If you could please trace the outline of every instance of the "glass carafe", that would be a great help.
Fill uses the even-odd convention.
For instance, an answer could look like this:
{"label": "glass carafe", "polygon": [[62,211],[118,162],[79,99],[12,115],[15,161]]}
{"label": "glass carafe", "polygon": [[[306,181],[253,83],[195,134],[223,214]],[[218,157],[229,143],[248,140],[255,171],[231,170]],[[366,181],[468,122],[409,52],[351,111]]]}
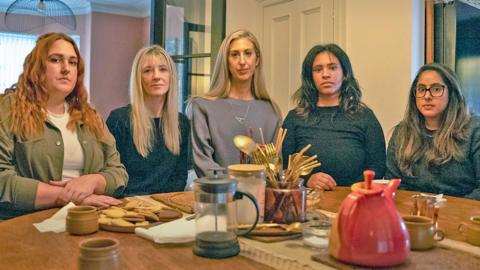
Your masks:
{"label": "glass carafe", "polygon": [[241,251],[237,239],[237,209],[236,200],[247,196],[255,206],[256,212],[256,220],[250,229],[240,232],[242,235],[248,233],[255,228],[259,215],[258,205],[254,197],[250,193],[237,191],[237,181],[234,179],[229,179],[216,171],[213,176],[194,180],[195,211],[196,229],[196,242],[193,249],[194,254],[204,257],[213,258],[223,258],[237,255]]}

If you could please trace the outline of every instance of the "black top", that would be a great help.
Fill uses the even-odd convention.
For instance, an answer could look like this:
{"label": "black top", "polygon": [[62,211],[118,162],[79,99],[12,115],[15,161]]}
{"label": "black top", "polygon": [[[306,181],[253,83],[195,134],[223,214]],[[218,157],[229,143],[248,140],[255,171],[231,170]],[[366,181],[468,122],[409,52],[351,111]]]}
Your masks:
{"label": "black top", "polygon": [[156,140],[153,149],[146,158],[142,157],[137,151],[133,142],[131,124],[131,105],[113,110],[107,120],[108,127],[116,139],[116,143],[122,162],[125,166],[129,175],[128,185],[125,189],[123,196],[141,195],[166,192],[183,191],[185,187],[187,178],[188,165],[191,160],[190,141],[190,124],[185,115],[179,112],[179,123],[181,140],[180,149],[180,154],[177,156],[171,153],[165,145],[162,131],[160,118],[154,118],[155,128],[155,136]]}
{"label": "black top", "polygon": [[[309,156],[317,155],[321,166],[314,169],[312,173],[323,172],[332,176],[339,186],[348,186],[363,179],[363,171],[367,169],[375,170],[375,179],[380,179],[384,176],[385,166],[385,140],[382,128],[374,114],[370,109],[366,108],[364,112],[358,113],[351,119],[347,118],[337,105],[333,107],[316,107],[309,115],[307,119],[300,116],[293,110],[288,113],[283,125],[288,131],[283,146],[283,160],[285,169],[288,163],[288,156],[299,151],[308,144],[313,145],[305,154]],[[310,175],[305,177],[307,182]]]}
{"label": "black top", "polygon": [[[466,140],[457,142],[462,155],[460,160],[453,159],[439,166],[429,166],[423,159],[413,166],[413,176],[408,176],[399,169],[399,162],[395,153],[398,151],[398,141],[400,137],[398,125],[395,129],[389,142],[386,165],[387,169],[385,175],[387,179],[396,178],[401,178],[401,183],[400,188],[415,191],[428,192],[438,194],[442,193],[448,195],[473,199],[480,200],[480,118],[474,115],[468,127],[468,135]],[[432,145],[434,137],[436,136],[435,132],[424,129],[423,136],[421,139],[423,144]]]}

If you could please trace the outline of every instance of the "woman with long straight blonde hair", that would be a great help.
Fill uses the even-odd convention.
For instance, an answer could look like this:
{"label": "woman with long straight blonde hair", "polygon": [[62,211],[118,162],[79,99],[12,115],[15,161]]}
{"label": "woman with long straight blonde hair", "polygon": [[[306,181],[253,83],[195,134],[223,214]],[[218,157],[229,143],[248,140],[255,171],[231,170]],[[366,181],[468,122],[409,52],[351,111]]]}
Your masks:
{"label": "woman with long straight blonde hair", "polygon": [[281,113],[279,107],[270,98],[266,88],[263,72],[263,59],[258,41],[252,33],[246,30],[239,30],[230,34],[223,40],[218,53],[211,80],[209,91],[202,96],[193,98],[191,102],[192,126],[192,144],[195,170],[198,176],[204,176],[210,168],[225,167],[231,164],[240,163],[240,153],[233,143],[233,136],[238,135],[246,135],[251,137],[257,142],[261,142],[260,127],[263,131],[264,139],[267,143],[272,141],[281,123]]}
{"label": "woman with long straight blonde hair", "polygon": [[15,88],[0,96],[0,219],[7,219],[40,209],[63,206],[69,202],[77,204],[105,207],[122,203],[113,197],[120,194],[127,183],[128,177],[119,157],[113,137],[108,131],[98,113],[90,106],[84,84],[84,62],[75,43],[68,35],[61,33],[47,33],[39,37],[34,48],[26,57],[21,75]]}
{"label": "woman with long straight blonde hair", "polygon": [[186,184],[190,127],[188,119],[182,114],[178,112],[178,87],[176,67],[172,59],[163,48],[157,45],[141,48],[133,60],[130,82],[130,98],[131,104],[112,111],[106,123],[116,139],[121,158],[127,169],[130,179],[129,184],[124,193],[125,196],[177,191],[183,191]]}
{"label": "woman with long straight blonde hair", "polygon": [[480,200],[480,120],[478,116],[469,112],[456,75],[451,69],[442,64],[432,63],[421,67],[412,83],[409,93],[407,109],[404,118],[395,128],[388,146],[386,166],[386,178],[402,178],[401,188],[410,190],[434,193],[441,193],[453,196],[464,197]]}

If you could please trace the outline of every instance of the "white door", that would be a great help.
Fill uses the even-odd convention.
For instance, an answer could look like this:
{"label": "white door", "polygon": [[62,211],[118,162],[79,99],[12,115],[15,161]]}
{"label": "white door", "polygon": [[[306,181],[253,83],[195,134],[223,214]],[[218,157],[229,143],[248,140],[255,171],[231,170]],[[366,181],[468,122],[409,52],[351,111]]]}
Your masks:
{"label": "white door", "polygon": [[294,0],[289,2],[280,1],[280,2],[263,6],[263,41],[264,67],[268,89],[273,99],[277,102],[281,109],[284,116],[294,105],[291,98],[295,91],[299,88],[301,81],[301,64],[306,54],[313,45],[320,44],[330,43],[334,42],[334,0]]}

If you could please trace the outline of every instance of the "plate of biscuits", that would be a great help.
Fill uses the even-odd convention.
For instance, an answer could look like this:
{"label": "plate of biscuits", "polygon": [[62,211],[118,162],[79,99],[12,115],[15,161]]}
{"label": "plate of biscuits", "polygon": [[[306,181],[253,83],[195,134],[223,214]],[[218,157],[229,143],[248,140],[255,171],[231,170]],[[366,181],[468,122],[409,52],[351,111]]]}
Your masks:
{"label": "plate of biscuits", "polygon": [[177,210],[165,207],[161,205],[155,204],[139,199],[131,199],[118,206],[114,206],[100,211],[99,216],[99,226],[102,230],[117,232],[126,232],[130,233],[134,232],[135,228],[147,228],[159,224],[177,219],[182,217],[183,213]]}

